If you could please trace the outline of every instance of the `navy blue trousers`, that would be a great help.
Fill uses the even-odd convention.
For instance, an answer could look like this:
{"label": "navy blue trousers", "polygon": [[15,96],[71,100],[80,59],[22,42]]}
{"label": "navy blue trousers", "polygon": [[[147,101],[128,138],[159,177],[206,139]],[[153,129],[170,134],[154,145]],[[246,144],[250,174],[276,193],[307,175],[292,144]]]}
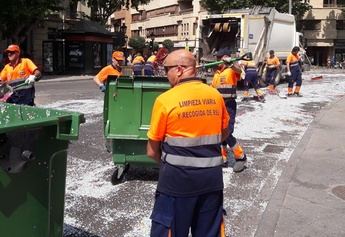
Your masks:
{"label": "navy blue trousers", "polygon": [[235,122],[237,107],[237,103],[235,99],[225,99],[225,103],[227,111],[230,117],[229,124],[228,123],[229,133],[230,133],[226,140],[222,143],[222,145],[226,145],[227,144],[231,147],[235,146],[235,145],[237,142],[236,138],[233,135]]}
{"label": "navy blue trousers", "polygon": [[144,75],[149,76],[153,76],[154,74],[154,67],[152,63],[147,62],[144,66]]}
{"label": "navy blue trousers", "polygon": [[251,84],[255,90],[259,88],[258,81],[258,75],[256,70],[250,69],[251,70],[246,70],[245,73],[244,86],[244,90],[247,91],[249,90],[249,85]]}
{"label": "navy blue trousers", "polygon": [[266,76],[266,82],[270,85],[275,85],[275,79],[277,74],[277,70],[276,68],[270,69],[268,68],[266,72],[267,73]]}
{"label": "navy blue trousers", "polygon": [[142,73],[143,65],[138,63],[139,64],[134,64],[133,67],[133,71],[134,75],[142,75]]}
{"label": "navy blue trousers", "polygon": [[294,67],[290,67],[291,76],[290,77],[288,81],[288,86],[289,88],[293,88],[294,83],[296,83],[296,86],[301,86],[302,84],[302,73],[300,67],[301,66],[292,66]]}
{"label": "navy blue trousers", "polygon": [[174,197],[158,192],[156,194],[154,208],[151,216],[152,222],[150,237],[188,237],[190,228],[193,237],[219,237],[224,214],[223,205],[223,190],[190,197]]}

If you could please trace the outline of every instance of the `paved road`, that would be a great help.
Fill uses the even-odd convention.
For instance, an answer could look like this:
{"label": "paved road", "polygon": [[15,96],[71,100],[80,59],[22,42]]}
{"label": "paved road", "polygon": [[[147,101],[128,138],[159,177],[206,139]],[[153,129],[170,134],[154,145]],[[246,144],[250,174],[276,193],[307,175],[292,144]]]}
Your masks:
{"label": "paved road", "polygon": [[[66,195],[65,222],[65,236],[88,237],[92,236],[107,237],[115,236],[142,237],[149,235],[150,222],[149,217],[153,202],[153,196],[156,184],[157,171],[153,169],[140,169],[130,170],[126,182],[115,186],[110,184],[109,179],[114,167],[111,161],[111,155],[106,152],[102,132],[102,95],[91,80],[57,82],[57,81],[37,83],[37,105],[79,111],[86,114],[87,122],[81,126],[80,140],[72,143],[69,150]],[[323,107],[331,103],[344,94],[345,86],[344,76],[340,74],[323,74],[325,79],[317,81],[309,80],[313,75],[306,75],[302,89],[305,97],[297,98],[281,99],[277,96],[267,96],[266,103],[258,103],[253,101],[246,103],[239,102],[238,116],[235,134],[244,146],[249,158],[248,169],[239,174],[234,174],[231,168],[224,168],[225,198],[224,206],[228,214],[226,218],[228,236],[253,236],[274,188],[292,153],[315,116]],[[280,85],[281,90],[285,90],[285,85]]]}

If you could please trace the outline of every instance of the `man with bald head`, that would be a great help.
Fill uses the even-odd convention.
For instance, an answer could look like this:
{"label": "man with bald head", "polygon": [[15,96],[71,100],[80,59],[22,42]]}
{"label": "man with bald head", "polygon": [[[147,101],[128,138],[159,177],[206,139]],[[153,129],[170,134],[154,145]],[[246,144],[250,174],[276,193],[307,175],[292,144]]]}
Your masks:
{"label": "man with bald head", "polygon": [[157,97],[152,110],[151,125],[148,134],[147,155],[152,158],[160,165],[160,169],[154,208],[151,216],[152,222],[151,237],[162,237],[166,236],[187,237],[190,230],[193,237],[218,236],[224,236],[223,211],[223,183],[222,168],[223,162],[220,149],[220,144],[228,135],[228,125],[229,117],[221,94],[215,89],[205,84],[196,77],[196,62],[192,54],[185,50],[176,50],[169,54],[164,62],[164,66],[167,76],[172,88],[164,93]]}

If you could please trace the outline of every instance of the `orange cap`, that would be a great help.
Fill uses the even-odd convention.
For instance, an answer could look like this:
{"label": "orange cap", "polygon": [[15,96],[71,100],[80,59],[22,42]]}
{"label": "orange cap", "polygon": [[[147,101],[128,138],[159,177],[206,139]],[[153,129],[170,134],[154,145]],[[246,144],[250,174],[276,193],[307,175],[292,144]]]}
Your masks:
{"label": "orange cap", "polygon": [[120,61],[124,61],[125,57],[124,59],[124,53],[120,51],[115,51],[112,53],[112,57],[115,59]]}
{"label": "orange cap", "polygon": [[14,51],[19,53],[20,51],[20,47],[19,46],[15,44],[12,44],[8,46],[8,48],[4,51],[6,52],[10,51],[14,52]]}

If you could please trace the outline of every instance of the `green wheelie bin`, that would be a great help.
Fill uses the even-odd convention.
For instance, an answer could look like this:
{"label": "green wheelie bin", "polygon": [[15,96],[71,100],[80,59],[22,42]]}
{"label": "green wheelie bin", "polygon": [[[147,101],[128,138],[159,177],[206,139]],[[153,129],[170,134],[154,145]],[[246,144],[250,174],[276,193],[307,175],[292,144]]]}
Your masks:
{"label": "green wheelie bin", "polygon": [[109,76],[107,82],[107,88],[104,99],[104,135],[108,143],[108,148],[112,153],[112,158],[115,165],[115,169],[111,178],[113,184],[120,182],[130,166],[143,166],[152,167],[156,165],[154,161],[146,156],[147,132],[149,128],[152,108],[156,97],[171,87],[166,77],[147,77],[143,76],[137,77],[118,77]]}
{"label": "green wheelie bin", "polygon": [[85,121],[83,114],[26,106],[0,103],[0,237],[63,237],[64,206],[67,152],[69,141],[78,139],[79,131],[79,125]]}

